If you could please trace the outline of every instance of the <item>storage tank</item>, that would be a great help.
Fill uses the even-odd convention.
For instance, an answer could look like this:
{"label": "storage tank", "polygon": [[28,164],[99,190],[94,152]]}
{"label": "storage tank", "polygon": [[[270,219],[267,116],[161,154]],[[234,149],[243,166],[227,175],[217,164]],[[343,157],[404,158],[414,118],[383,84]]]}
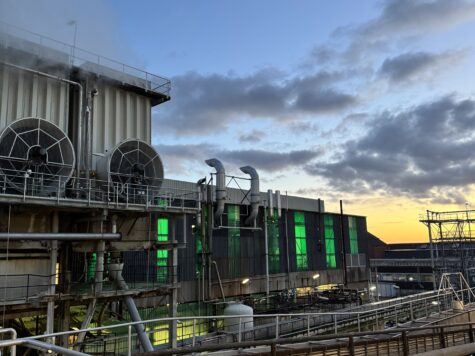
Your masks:
{"label": "storage tank", "polygon": [[241,319],[241,331],[247,330],[253,328],[253,311],[252,307],[242,304],[238,302],[230,302],[226,307],[223,314],[227,316],[235,316],[237,317],[225,318],[224,321],[224,330],[227,332],[239,332],[239,319]]}

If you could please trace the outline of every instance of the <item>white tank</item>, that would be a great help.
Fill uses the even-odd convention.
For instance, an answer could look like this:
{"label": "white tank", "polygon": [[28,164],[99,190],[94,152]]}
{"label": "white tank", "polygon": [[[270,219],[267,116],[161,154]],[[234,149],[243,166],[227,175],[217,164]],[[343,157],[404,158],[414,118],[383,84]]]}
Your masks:
{"label": "white tank", "polygon": [[[223,314],[231,316],[237,316],[232,318],[224,318],[224,330],[228,332],[239,332],[239,319],[241,319],[241,331],[253,328],[253,311],[252,307],[236,302],[230,302],[226,307]],[[243,316],[241,318],[238,316]]]}
{"label": "white tank", "polygon": [[463,301],[455,300],[452,303],[454,311],[455,310],[463,311],[464,309],[464,305]]}

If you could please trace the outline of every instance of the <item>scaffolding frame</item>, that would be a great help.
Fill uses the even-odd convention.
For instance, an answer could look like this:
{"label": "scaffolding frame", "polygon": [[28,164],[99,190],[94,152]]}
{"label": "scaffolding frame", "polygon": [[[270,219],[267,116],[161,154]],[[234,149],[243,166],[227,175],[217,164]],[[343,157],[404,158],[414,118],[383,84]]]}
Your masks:
{"label": "scaffolding frame", "polygon": [[[472,285],[475,283],[475,276],[472,271],[475,271],[475,237],[472,231],[475,223],[475,210],[469,210],[468,208],[464,210],[446,211],[441,212],[427,210],[425,215],[421,216],[419,221],[427,227],[430,247],[431,266],[432,268],[434,291],[436,288],[436,281],[440,279],[446,273],[455,273],[460,272],[465,279]],[[454,257],[459,263],[453,263]]]}

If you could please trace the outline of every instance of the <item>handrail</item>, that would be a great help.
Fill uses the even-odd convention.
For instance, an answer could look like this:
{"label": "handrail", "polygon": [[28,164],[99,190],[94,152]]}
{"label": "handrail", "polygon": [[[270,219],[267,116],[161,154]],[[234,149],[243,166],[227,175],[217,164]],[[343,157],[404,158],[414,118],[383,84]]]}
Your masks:
{"label": "handrail", "polygon": [[188,183],[169,179],[153,179],[156,185],[122,183],[91,178],[73,178],[40,173],[34,173],[28,176],[18,171],[3,169],[0,173],[0,197],[16,198],[25,202],[34,199],[49,200],[57,204],[79,203],[89,206],[93,204],[100,204],[110,206],[130,208],[140,207],[151,208],[155,207],[164,208],[197,209],[198,194],[193,186],[188,187]]}
{"label": "handrail", "polygon": [[[132,84],[154,92],[168,96],[171,89],[171,83],[169,79],[147,72],[143,70],[97,54],[57,40],[19,27],[0,20],[0,25],[4,30],[3,32],[9,35],[18,37],[25,40],[29,40],[41,46],[49,48],[53,50],[60,51],[74,60],[83,61],[105,66],[110,63],[110,69],[126,75],[130,75],[145,81],[143,84],[134,80]],[[81,58],[89,56],[92,59]],[[124,77],[120,78],[127,82]],[[84,55],[80,56],[81,52]],[[148,86],[147,82],[151,83]]]}
{"label": "handrail", "polygon": [[[266,319],[271,318],[277,318],[311,316],[309,317],[323,316],[346,315],[358,315],[369,314],[382,311],[386,311],[390,308],[394,309],[398,306],[408,303],[402,303],[391,305],[385,308],[380,308],[356,312],[346,311],[348,312],[322,312],[300,313],[283,314],[283,313],[259,315],[228,315],[206,316],[192,316],[156,318],[147,320],[143,320],[139,322],[130,322],[106,326],[90,328],[81,330],[66,331],[54,333],[46,335],[38,335],[30,337],[37,339],[48,337],[52,337],[68,335],[72,335],[78,333],[87,331],[88,332],[108,330],[118,328],[122,328],[139,324],[146,324],[150,323],[174,321],[178,320],[182,321],[187,320],[211,320],[233,318],[247,318],[249,317]],[[438,300],[441,295],[435,295],[431,298],[430,297],[419,299],[419,301],[437,298]],[[451,295],[451,292],[447,291],[447,295]]]}

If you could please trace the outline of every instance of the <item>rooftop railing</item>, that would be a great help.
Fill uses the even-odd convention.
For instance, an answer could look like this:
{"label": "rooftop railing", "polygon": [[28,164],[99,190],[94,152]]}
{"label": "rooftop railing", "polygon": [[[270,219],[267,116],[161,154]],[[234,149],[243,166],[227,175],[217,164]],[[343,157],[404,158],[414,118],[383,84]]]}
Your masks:
{"label": "rooftop railing", "polygon": [[[144,178],[144,181],[153,182],[154,185],[125,183],[88,178],[73,178],[43,173],[30,173],[3,169],[0,173],[0,199],[3,197],[13,201],[31,202],[35,200],[62,205],[103,206],[120,209],[135,209],[145,210],[155,208],[167,209],[171,208],[180,209],[197,209],[198,191],[184,187],[183,182],[168,179]],[[124,180],[133,180],[134,176],[129,177],[121,176]]]}
{"label": "rooftop railing", "polygon": [[[169,96],[171,88],[171,83],[169,79],[156,75],[152,74],[140,69],[77,47],[0,21],[0,34],[4,34],[0,39],[0,46],[7,48],[11,47],[26,50],[34,54],[40,58],[44,58],[49,61],[53,60],[91,71],[110,77],[123,83],[139,87],[145,90],[168,96]],[[23,42],[17,40],[19,39],[23,40]]]}

